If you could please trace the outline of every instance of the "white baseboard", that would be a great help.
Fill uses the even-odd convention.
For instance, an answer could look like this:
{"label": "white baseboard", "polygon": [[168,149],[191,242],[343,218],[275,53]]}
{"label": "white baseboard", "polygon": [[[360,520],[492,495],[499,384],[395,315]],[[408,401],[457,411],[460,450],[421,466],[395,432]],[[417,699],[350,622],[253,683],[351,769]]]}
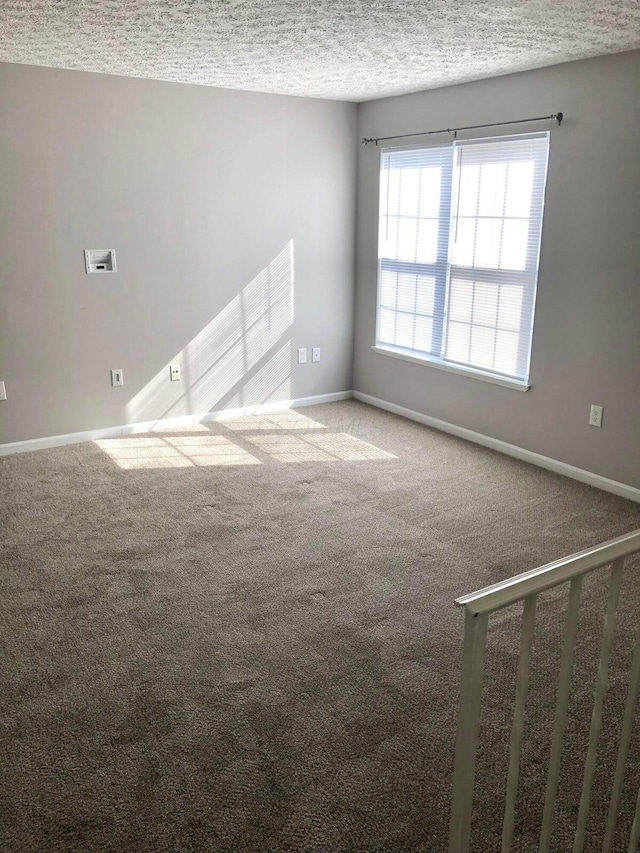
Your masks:
{"label": "white baseboard", "polygon": [[461,438],[565,476],[639,503],[640,503],[640,489],[602,476],[485,435],[383,400],[355,390],[352,397],[365,403]]}
{"label": "white baseboard", "polygon": [[361,392],[349,390],[252,406],[130,424],[8,443],[0,444],[0,456],[32,451],[94,440],[124,436],[139,433],[256,414],[267,414],[271,412],[345,400],[353,398],[373,406],[483,446],[636,502],[640,503],[640,489],[602,476],[534,452],[424,414]]}
{"label": "white baseboard", "polygon": [[255,414],[266,414],[292,408],[296,408],[351,399],[354,392],[348,391],[337,392],[246,407],[222,410],[111,427],[0,444],[0,456],[31,451],[108,438],[118,437],[155,430],[185,426],[197,423],[203,423]]}

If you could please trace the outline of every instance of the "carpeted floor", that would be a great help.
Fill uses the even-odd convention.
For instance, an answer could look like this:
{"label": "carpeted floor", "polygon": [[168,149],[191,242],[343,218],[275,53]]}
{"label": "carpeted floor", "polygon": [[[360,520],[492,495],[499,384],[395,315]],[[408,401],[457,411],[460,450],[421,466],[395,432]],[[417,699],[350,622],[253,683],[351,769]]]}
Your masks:
{"label": "carpeted floor", "polygon": [[[285,413],[1,458],[0,611],[1,851],[26,851],[308,851],[314,853],[445,851],[463,617],[453,606],[453,597],[639,527],[640,506],[351,401]],[[498,851],[509,728],[517,659],[518,613],[500,613],[491,621],[475,817],[477,851]],[[514,851],[534,851],[543,795],[563,598],[558,592],[547,594],[539,607]],[[577,805],[602,619],[603,576],[591,576],[586,584],[553,850],[568,851]],[[598,850],[640,595],[637,562],[626,571],[602,743],[603,769],[598,773],[587,850]],[[640,779],[637,736],[620,821],[626,832]]]}

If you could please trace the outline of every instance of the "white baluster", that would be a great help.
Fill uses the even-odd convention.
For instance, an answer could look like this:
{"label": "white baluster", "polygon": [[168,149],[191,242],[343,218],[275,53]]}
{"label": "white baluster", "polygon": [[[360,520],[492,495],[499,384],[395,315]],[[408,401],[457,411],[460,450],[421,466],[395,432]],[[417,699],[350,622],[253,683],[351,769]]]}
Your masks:
{"label": "white baluster", "polygon": [[583,785],[573,849],[573,853],[582,853],[589,811],[591,793],[596,767],[597,746],[601,729],[603,708],[608,682],[608,671],[614,632],[617,606],[624,563],[623,558],[614,562],[611,573],[601,648],[601,652],[597,675],[593,709],[589,737],[589,743],[584,773]]}
{"label": "white baluster", "polygon": [[525,704],[528,689],[530,656],[535,624],[536,595],[529,597],[525,600],[521,633],[519,666],[518,670],[511,741],[510,762],[507,781],[507,790],[502,841],[502,853],[510,853],[513,836],[515,804],[518,784],[520,756],[523,737]]}
{"label": "white baluster", "polygon": [[635,643],[635,647],[623,720],[611,798],[603,846],[603,853],[609,853],[612,849],[622,790],[635,713],[640,687],[640,620],[639,620]]}
{"label": "white baluster", "polygon": [[470,841],[471,821],[474,790],[475,769],[481,706],[481,702],[488,615],[473,616],[469,611],[465,611],[465,624],[461,684],[455,752],[452,801],[449,841],[449,853],[468,853]]}
{"label": "white baluster", "polygon": [[560,668],[555,717],[543,815],[543,820],[539,848],[539,853],[548,853],[554,816],[561,755],[569,698],[571,674],[573,666],[575,641],[578,627],[580,598],[582,585],[582,576],[578,576],[571,581],[565,626],[565,633]]}

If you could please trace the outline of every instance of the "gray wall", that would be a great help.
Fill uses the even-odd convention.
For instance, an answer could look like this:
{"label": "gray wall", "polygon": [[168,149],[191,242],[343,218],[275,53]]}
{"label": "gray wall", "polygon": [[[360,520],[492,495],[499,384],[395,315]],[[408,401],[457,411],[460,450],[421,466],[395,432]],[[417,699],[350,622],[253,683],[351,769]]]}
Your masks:
{"label": "gray wall", "polygon": [[[352,379],[354,231],[355,227],[356,109],[355,105],[5,64],[0,66],[0,374],[6,383],[9,401],[0,403],[0,443],[349,389]],[[85,275],[84,248],[116,248],[118,271],[115,275]],[[321,364],[296,365],[292,354],[300,346],[323,348]],[[124,369],[125,387],[110,388],[110,368]],[[183,381],[169,383],[168,363],[181,362]]]}
{"label": "gray wall", "polygon": [[[344,390],[350,387],[627,483],[640,487],[640,180],[639,51],[360,105],[358,138],[564,111],[564,125],[553,132],[529,393],[523,393],[374,354],[378,148],[359,149],[355,369],[352,384],[355,106],[0,63],[0,373],[10,399],[0,404],[0,443],[177,415]],[[82,249],[116,247],[119,271],[116,275],[86,276]],[[322,346],[322,363],[298,366],[293,355],[297,346]],[[601,431],[586,424],[590,402],[606,407]],[[109,368],[124,368],[125,387],[110,388]],[[168,383],[168,363],[182,363],[183,381]]]}
{"label": "gray wall", "polygon": [[[634,486],[640,486],[640,98],[640,52],[632,52],[363,104],[359,112],[359,136],[378,136],[564,112],[567,119],[552,134],[530,380],[533,388],[525,393],[372,353],[375,331],[379,147],[362,147],[359,161],[356,318],[354,386],[357,390]],[[605,406],[602,430],[587,425],[590,403]]]}

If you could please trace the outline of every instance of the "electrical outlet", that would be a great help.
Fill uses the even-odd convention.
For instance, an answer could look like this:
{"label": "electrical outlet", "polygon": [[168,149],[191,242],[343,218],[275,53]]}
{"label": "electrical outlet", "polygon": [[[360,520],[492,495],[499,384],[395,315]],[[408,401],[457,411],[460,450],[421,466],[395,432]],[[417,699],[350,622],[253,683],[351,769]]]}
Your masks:
{"label": "electrical outlet", "polygon": [[316,363],[320,362],[321,352],[321,348],[319,347],[316,347],[312,348],[312,362]]}
{"label": "electrical outlet", "polygon": [[604,407],[592,404],[590,410],[589,425],[596,427],[602,427],[603,408]]}
{"label": "electrical outlet", "polygon": [[4,401],[8,399],[7,398],[5,383],[4,381],[0,381],[0,401]]}
{"label": "electrical outlet", "polygon": [[305,348],[299,348],[298,351],[298,364],[303,364],[307,363],[307,349]]}
{"label": "electrical outlet", "polygon": [[111,369],[111,383],[113,387],[120,386],[124,385],[123,373],[123,369]]}
{"label": "electrical outlet", "polygon": [[176,364],[170,366],[170,381],[179,381],[181,378],[181,370],[180,365]]}

